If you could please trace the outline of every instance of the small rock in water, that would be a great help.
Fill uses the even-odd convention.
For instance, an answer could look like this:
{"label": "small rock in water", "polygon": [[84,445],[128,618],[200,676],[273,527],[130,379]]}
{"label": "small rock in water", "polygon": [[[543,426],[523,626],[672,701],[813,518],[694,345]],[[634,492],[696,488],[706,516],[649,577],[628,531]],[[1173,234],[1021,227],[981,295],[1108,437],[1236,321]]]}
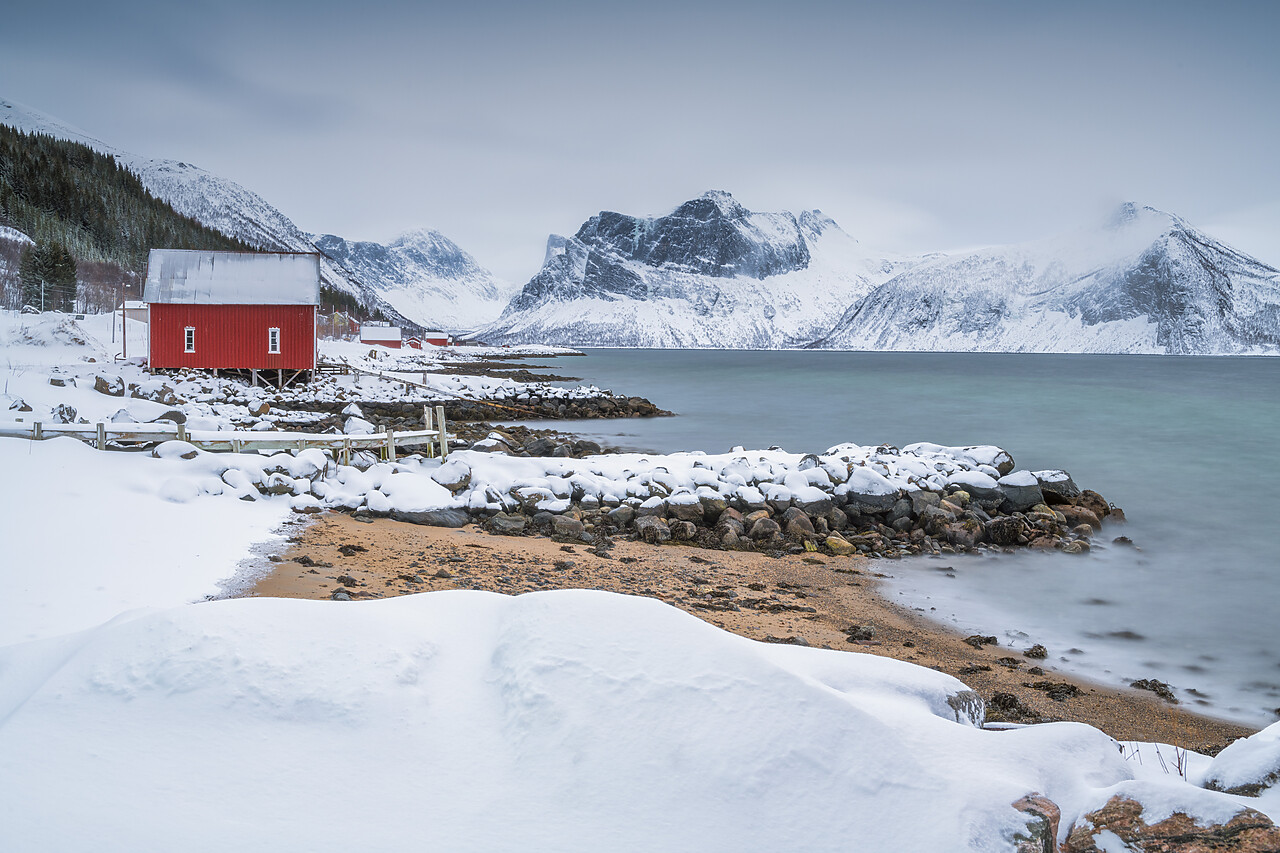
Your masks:
{"label": "small rock in water", "polygon": [[1131,682],[1131,688],[1146,690],[1153,692],[1159,697],[1172,704],[1179,704],[1178,700],[1170,687],[1167,683],[1154,679],[1142,679]]}
{"label": "small rock in water", "polygon": [[1025,657],[1036,659],[1045,659],[1048,654],[1046,647],[1040,644],[1036,644],[1023,652]]}
{"label": "small rock in water", "polygon": [[999,640],[994,636],[972,635],[964,639],[965,643],[977,649],[981,649],[985,645],[997,645]]}

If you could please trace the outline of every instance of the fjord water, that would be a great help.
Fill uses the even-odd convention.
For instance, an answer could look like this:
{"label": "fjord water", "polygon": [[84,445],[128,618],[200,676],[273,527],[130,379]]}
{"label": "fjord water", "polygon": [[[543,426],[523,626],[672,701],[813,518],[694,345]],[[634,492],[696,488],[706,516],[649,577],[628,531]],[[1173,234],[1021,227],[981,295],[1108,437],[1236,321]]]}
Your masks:
{"label": "fjord water", "polygon": [[[644,396],[680,416],[661,419],[575,422],[555,425],[632,450],[725,452],[734,445],[815,453],[841,442],[878,445],[928,441],[947,445],[996,444],[1011,452],[1021,469],[1062,468],[1127,512],[1127,526],[1106,525],[1089,556],[1027,554],[879,562],[877,568],[892,575],[887,593],[960,630],[997,635],[1012,652],[1043,642],[1053,664],[1111,684],[1154,677],[1174,685],[1185,707],[1262,726],[1274,720],[1280,707],[1280,519],[1274,490],[1280,470],[1280,358],[990,354],[623,350],[589,350],[586,357],[548,359],[537,364],[626,394]],[[1137,549],[1110,544],[1119,534],[1132,537]]]}

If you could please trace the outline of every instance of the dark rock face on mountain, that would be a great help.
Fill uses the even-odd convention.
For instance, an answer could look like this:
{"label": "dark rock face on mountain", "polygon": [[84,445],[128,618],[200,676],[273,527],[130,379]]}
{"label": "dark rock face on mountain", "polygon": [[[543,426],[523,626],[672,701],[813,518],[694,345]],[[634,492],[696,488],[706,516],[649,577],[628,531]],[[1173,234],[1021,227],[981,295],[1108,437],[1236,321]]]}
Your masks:
{"label": "dark rock face on mountain", "polygon": [[586,221],[573,238],[551,236],[542,268],[512,301],[498,320],[480,333],[494,342],[531,341],[577,345],[604,345],[768,348],[797,345],[827,329],[847,306],[904,264],[867,254],[829,218],[814,210],[800,214],[751,212],[725,192],[714,191],[682,204],[669,215],[649,219],[605,211]]}
{"label": "dark rock face on mountain", "polygon": [[1042,242],[990,249],[924,264],[889,280],[851,308],[816,346],[839,349],[1216,354],[1280,352],[1280,272],[1199,232],[1178,217],[1126,203],[1104,227]]}

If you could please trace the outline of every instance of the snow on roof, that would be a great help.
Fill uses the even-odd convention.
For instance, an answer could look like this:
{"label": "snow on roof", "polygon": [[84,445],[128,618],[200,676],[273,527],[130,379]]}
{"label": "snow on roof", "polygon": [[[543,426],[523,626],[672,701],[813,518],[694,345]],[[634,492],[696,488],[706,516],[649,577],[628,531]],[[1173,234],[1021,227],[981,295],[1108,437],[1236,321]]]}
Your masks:
{"label": "snow on roof", "polygon": [[318,254],[294,253],[274,254],[189,250],[154,249],[150,253],[143,301],[149,303],[289,305],[319,305],[320,262]]}
{"label": "snow on roof", "polygon": [[360,331],[361,341],[400,341],[402,337],[401,327],[382,324],[367,324],[361,324]]}

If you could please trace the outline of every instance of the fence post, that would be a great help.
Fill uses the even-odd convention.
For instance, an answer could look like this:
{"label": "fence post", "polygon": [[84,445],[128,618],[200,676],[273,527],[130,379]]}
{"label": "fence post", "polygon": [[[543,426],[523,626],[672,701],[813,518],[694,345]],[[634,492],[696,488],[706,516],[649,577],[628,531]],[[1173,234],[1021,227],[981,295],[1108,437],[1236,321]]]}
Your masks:
{"label": "fence post", "polygon": [[41,422],[35,421],[33,427],[33,440],[43,440],[43,427]]}
{"label": "fence post", "polygon": [[177,423],[177,440],[182,441],[186,441],[186,431],[184,423]]}
{"label": "fence post", "polygon": [[[432,411],[428,405],[423,404],[423,431],[430,431],[434,429]],[[436,454],[433,445],[428,441],[426,454],[428,458],[434,457]]]}
{"label": "fence post", "polygon": [[344,437],[342,449],[342,464],[345,466],[349,466],[351,462],[351,446],[350,439]]}
{"label": "fence post", "polygon": [[395,453],[394,432],[392,429],[388,428],[386,432],[386,457],[388,461],[395,462]]}
{"label": "fence post", "polygon": [[231,439],[232,451],[238,454],[242,451],[242,443],[240,439]]}
{"label": "fence post", "polygon": [[105,423],[99,422],[96,426],[97,449],[101,450],[105,450],[106,439],[105,434]]}
{"label": "fence post", "polygon": [[438,438],[440,450],[440,456],[442,460],[447,458],[448,452],[447,425],[444,406],[440,405],[435,407],[436,417],[436,427],[439,433]]}

